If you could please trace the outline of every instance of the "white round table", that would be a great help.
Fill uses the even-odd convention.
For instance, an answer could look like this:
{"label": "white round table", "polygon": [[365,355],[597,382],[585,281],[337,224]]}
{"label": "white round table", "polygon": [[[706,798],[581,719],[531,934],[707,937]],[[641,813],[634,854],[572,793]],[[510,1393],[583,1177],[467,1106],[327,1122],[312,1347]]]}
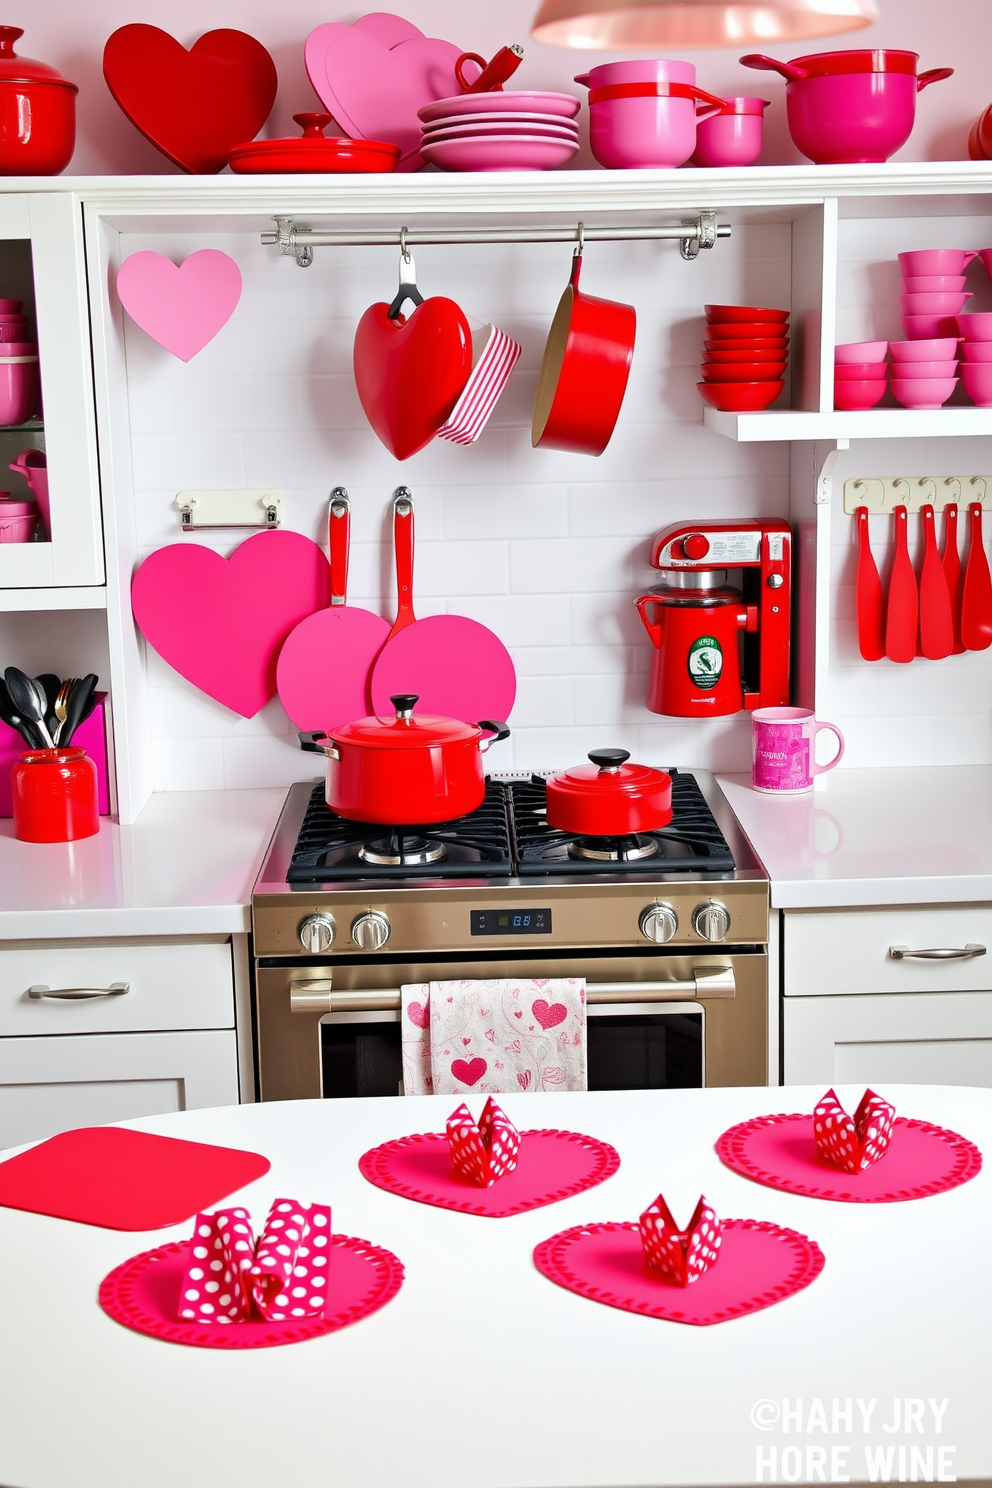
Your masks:
{"label": "white round table", "polygon": [[[915,1202],[857,1205],[807,1199],[755,1185],[721,1165],[712,1144],[729,1124],[771,1111],[809,1111],[823,1091],[812,1087],[505,1097],[504,1107],[518,1126],[569,1128],[611,1141],[622,1157],[620,1172],[597,1188],[511,1219],[492,1220],[431,1208],[384,1192],[363,1180],[356,1161],[367,1148],[404,1133],[442,1130],[453,1098],[275,1103],[206,1110],[130,1123],[143,1130],[257,1150],[271,1159],[271,1172],[236,1195],[260,1225],[276,1195],[331,1202],[334,1230],[384,1244],[403,1260],[407,1276],[400,1294],[377,1314],[339,1332],[295,1345],[237,1353],[173,1346],[120,1327],[99,1308],[96,1292],[103,1275],[132,1254],[190,1234],[191,1224],[155,1232],[121,1233],[0,1208],[0,1482],[7,1488],[295,1488],[586,1488],[867,1479],[871,1452],[892,1481],[931,1465],[962,1479],[992,1476],[988,1397],[992,1301],[992,1090],[887,1085],[898,1113],[950,1126],[987,1154],[981,1175],[953,1191]],[[827,1256],[824,1271],[806,1290],[763,1311],[707,1328],[658,1321],[593,1303],[551,1284],[532,1266],[533,1245],[556,1231],[587,1221],[633,1219],[660,1190],[683,1221],[703,1191],[721,1217],[771,1219],[815,1238]],[[862,1089],[840,1087],[841,1103],[853,1110]]]}

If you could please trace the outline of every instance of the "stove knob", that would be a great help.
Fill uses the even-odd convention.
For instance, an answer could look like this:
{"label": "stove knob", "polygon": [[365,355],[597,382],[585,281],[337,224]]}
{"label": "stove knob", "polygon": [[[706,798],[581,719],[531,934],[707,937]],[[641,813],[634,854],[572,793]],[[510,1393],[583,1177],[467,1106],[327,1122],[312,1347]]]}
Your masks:
{"label": "stove knob", "polygon": [[692,920],[693,928],[700,937],[711,942],[721,941],[725,938],[730,927],[731,921],[730,913],[722,903],[711,900],[697,906],[693,913]]}
{"label": "stove knob", "polygon": [[657,943],[665,943],[673,939],[678,929],[678,918],[674,909],[669,904],[657,903],[645,907],[639,917],[639,929],[646,938]]}
{"label": "stove knob", "polygon": [[336,928],[333,918],[327,913],[316,913],[303,918],[298,927],[298,938],[304,950],[311,954],[320,954],[329,951],[334,940]]}
{"label": "stove knob", "polygon": [[386,915],[376,911],[369,911],[358,915],[353,922],[351,928],[352,938],[361,950],[374,952],[382,948],[390,937],[391,925]]}

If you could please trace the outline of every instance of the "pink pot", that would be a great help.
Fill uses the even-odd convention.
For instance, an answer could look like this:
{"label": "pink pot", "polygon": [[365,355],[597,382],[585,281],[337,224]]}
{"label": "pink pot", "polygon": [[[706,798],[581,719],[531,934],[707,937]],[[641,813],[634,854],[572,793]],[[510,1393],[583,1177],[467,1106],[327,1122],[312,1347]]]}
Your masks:
{"label": "pink pot", "polygon": [[39,516],[38,509],[34,502],[22,502],[10,500],[9,493],[0,493],[0,544],[29,542],[33,539]]}
{"label": "pink pot", "polygon": [[967,281],[965,274],[959,275],[925,275],[902,277],[901,284],[903,293],[946,293],[963,292]]}
{"label": "pink pot", "polygon": [[0,426],[22,425],[34,415],[38,407],[40,392],[38,357],[0,359]]}
{"label": "pink pot", "polygon": [[901,322],[904,333],[908,339],[921,339],[948,338],[957,334],[957,318],[953,315],[902,315]]}
{"label": "pink pot", "polygon": [[19,453],[9,468],[23,476],[37,505],[43,527],[44,540],[51,540],[50,506],[46,451],[30,449]]}
{"label": "pink pot", "polygon": [[962,344],[962,357],[964,361],[971,364],[982,363],[992,363],[992,342],[986,341],[966,341]]}
{"label": "pink pot", "polygon": [[834,381],[834,405],[836,410],[845,411],[858,411],[873,408],[883,397],[888,384],[885,378],[868,380]]}
{"label": "pink pot", "polygon": [[906,341],[896,341],[888,343],[894,363],[947,360],[957,356],[958,337],[954,336],[935,339],[918,338]]}
{"label": "pink pot", "polygon": [[598,162],[609,169],[675,168],[685,163],[696,148],[697,106],[701,104],[700,117],[705,118],[720,112],[724,102],[689,83],[630,81],[592,87],[589,94],[590,148]]}
{"label": "pink pot", "polygon": [[884,379],[887,374],[887,365],[885,361],[866,363],[840,363],[835,366],[835,381],[860,381]]}
{"label": "pink pot", "polygon": [[957,384],[957,377],[935,379],[922,378],[902,379],[893,379],[890,385],[894,396],[899,403],[909,409],[933,409],[942,406],[952,394]]}
{"label": "pink pot", "polygon": [[967,341],[982,342],[992,341],[992,313],[972,313],[958,316],[956,324],[961,336]]}
{"label": "pink pot", "polygon": [[835,347],[835,360],[836,364],[880,361],[885,357],[889,342],[881,341],[842,344]]}
{"label": "pink pot", "polygon": [[739,97],[725,101],[724,112],[697,121],[696,148],[691,162],[699,167],[723,167],[751,165],[759,158],[763,143],[763,111],[769,101],[756,98]]}
{"label": "pink pot", "polygon": [[914,123],[917,91],[952,74],[952,69],[935,69],[916,75],[917,53],[897,50],[858,49],[808,55],[783,63],[759,54],[740,58],[744,65],[778,72],[788,80],[786,90],[788,124],[793,141],[802,153],[817,164],[880,163],[889,159],[909,139]]}
{"label": "pink pot", "polygon": [[978,407],[992,407],[992,363],[966,364],[961,367],[961,380],[966,393]]}
{"label": "pink pot", "polygon": [[902,252],[897,257],[903,276],[930,275],[963,275],[966,266],[977,254],[976,250],[934,249]]}

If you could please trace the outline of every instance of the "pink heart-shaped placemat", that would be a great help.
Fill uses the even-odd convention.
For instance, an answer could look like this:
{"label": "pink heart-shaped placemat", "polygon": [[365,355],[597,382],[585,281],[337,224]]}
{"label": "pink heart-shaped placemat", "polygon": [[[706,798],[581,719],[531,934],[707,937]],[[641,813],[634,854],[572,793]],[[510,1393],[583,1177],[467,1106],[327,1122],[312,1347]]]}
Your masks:
{"label": "pink heart-shaped placemat", "polygon": [[723,1219],[719,1260],[690,1285],[682,1287],[646,1265],[637,1223],[608,1222],[572,1227],[539,1244],[534,1251],[535,1266],[551,1281],[590,1300],[646,1316],[694,1325],[710,1325],[764,1309],[805,1288],[822,1272],[825,1257],[817,1244],[802,1234],[765,1221]]}
{"label": "pink heart-shaped placemat", "polygon": [[217,335],[237,308],[242,289],[242,278],[236,262],[220,250],[205,249],[193,253],[179,266],[160,253],[146,250],[131,254],[119,268],[116,283],[118,295],[127,313],[151,338],[186,363]]}
{"label": "pink heart-shaped placemat", "polygon": [[298,623],[329,603],[329,570],[326,556],[310,538],[289,531],[261,532],[243,542],[228,559],[203,546],[176,544],[155,551],[140,565],[132,580],[131,599],[135,622],[153,649],[194,686],[244,717],[253,717],[276,693],[276,670],[279,648]]}
{"label": "pink heart-shaped placemat", "polygon": [[553,1130],[530,1130],[519,1133],[521,1140],[516,1167],[487,1189],[473,1184],[454,1170],[446,1133],[411,1135],[385,1143],[365,1153],[359,1160],[360,1170],[370,1183],[406,1198],[434,1206],[487,1217],[507,1217],[562,1200],[604,1182],[618,1170],[621,1160],[612,1145],[595,1138],[572,1132]]}

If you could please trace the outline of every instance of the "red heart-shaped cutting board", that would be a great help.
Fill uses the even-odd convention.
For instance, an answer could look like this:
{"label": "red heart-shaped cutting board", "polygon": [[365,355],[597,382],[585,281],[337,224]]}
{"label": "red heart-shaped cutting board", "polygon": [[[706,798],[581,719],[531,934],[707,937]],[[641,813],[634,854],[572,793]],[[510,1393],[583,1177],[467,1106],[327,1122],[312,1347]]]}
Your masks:
{"label": "red heart-shaped cutting board", "polygon": [[228,560],[203,546],[177,544],[155,551],[140,565],[132,580],[131,599],[135,622],[153,649],[192,685],[244,717],[253,717],[275,694],[277,657],[285,638],[308,615],[326,606],[329,598],[328,563],[320,547],[302,534],[281,531],[258,533],[240,545]]}
{"label": "red heart-shaped cutting board", "polygon": [[188,50],[167,32],[149,24],[135,23],[118,28],[106,42],[103,59],[104,76],[115,101],[138,130],[171,161],[189,173],[215,173],[223,169],[235,145],[253,140],[264,124],[276,98],[277,72],[271,56],[256,39],[240,31],[225,28],[207,32]]}
{"label": "red heart-shaped cutting board", "polygon": [[449,417],[471,373],[472,343],[468,321],[458,305],[444,297],[433,297],[420,304],[409,317],[389,318],[389,306],[382,302],[372,305],[359,321],[354,344],[354,369],[358,395],[369,422],[384,445],[400,461],[408,458],[426,446]]}
{"label": "red heart-shaped cutting board", "polygon": [[178,266],[159,252],[144,250],[130,255],[122,264],[115,281],[119,297],[130,317],[158,343],[186,363],[222,330],[238,305],[242,288],[241,274],[235,261],[219,250],[205,249],[193,253]]}

